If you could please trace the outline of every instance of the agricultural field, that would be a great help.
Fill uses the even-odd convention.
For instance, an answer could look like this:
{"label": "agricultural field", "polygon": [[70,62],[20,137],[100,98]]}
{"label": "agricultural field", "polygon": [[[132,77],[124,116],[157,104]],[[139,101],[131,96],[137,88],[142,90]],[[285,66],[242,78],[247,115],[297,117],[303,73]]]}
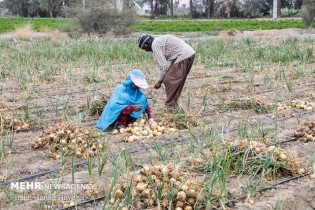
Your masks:
{"label": "agricultural field", "polygon": [[[123,81],[130,70],[138,68],[144,71],[149,84],[154,84],[158,76],[158,66],[152,55],[139,49],[136,44],[137,36],[130,38],[90,38],[72,39],[66,38],[14,39],[0,40],[0,123],[1,127],[0,152],[0,209],[169,209],[173,210],[208,209],[315,209],[315,89],[315,39],[314,35],[278,36],[203,36],[181,33],[181,37],[195,49],[197,58],[186,82],[178,109],[164,109],[165,94],[162,89],[158,90],[150,89],[146,91],[155,115],[155,122],[143,118],[128,129],[104,133],[93,127],[114,88]],[[28,183],[27,189],[17,189],[17,182]]]}
{"label": "agricultural field", "polygon": [[[275,21],[268,18],[264,19],[242,19],[226,20],[222,19],[200,20],[196,19],[192,20],[164,20],[154,21],[142,20],[132,25],[132,28],[137,31],[152,31],[156,33],[164,32],[191,32],[202,31],[206,32],[213,31],[238,30],[240,31],[249,30],[259,30],[295,28],[305,28],[303,21],[299,18],[285,18]],[[75,18],[0,18],[0,33],[7,33],[15,31],[15,30],[28,24],[31,25],[33,30],[38,32],[53,31],[65,31],[69,33],[78,33],[80,27]],[[311,27],[315,27],[314,23]]]}

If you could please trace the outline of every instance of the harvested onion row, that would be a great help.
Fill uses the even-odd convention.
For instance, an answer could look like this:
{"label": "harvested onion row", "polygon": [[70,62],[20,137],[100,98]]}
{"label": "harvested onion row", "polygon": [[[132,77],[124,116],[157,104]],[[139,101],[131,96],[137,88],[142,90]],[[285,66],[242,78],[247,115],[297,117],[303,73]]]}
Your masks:
{"label": "harvested onion row", "polygon": [[[248,148],[250,147],[256,154],[260,154],[262,155],[264,154],[273,153],[276,160],[282,162],[289,167],[287,170],[291,171],[289,172],[294,175],[299,174],[305,173],[306,165],[305,167],[304,161],[300,158],[295,157],[286,150],[285,149],[277,148],[274,146],[268,146],[263,143],[255,141],[241,140],[237,140],[231,143],[230,144],[230,145],[236,148],[243,149]],[[249,155],[253,155],[251,152]]]}
{"label": "harvested onion row", "polygon": [[280,110],[296,108],[301,109],[308,111],[315,109],[315,102],[310,102],[299,100],[292,100],[289,104],[288,106],[285,102],[278,102],[278,106],[277,110],[280,111]]}
{"label": "harvested onion row", "polygon": [[297,130],[294,134],[295,137],[301,141],[306,142],[315,141],[315,121],[306,121],[301,127],[297,129]]}
{"label": "harvested onion row", "polygon": [[97,153],[97,149],[101,149],[103,146],[101,142],[97,141],[93,142],[89,142],[89,136],[92,132],[88,129],[84,128],[79,128],[73,124],[61,123],[54,127],[50,126],[45,130],[41,133],[40,137],[35,141],[31,143],[31,147],[35,149],[44,148],[49,149],[50,153],[49,156],[55,159],[60,159],[62,152],[72,155],[76,155],[79,158],[87,159],[90,156],[95,156]]}
{"label": "harvested onion row", "polygon": [[143,119],[142,119],[138,122],[134,122],[133,124],[129,124],[128,127],[119,129],[120,130],[114,129],[112,132],[113,135],[126,133],[130,133],[132,135],[127,137],[126,137],[125,141],[128,142],[133,142],[137,140],[142,140],[140,139],[146,138],[150,139],[156,136],[158,136],[166,132],[174,132],[177,130],[174,128],[169,128],[165,127],[162,123],[157,122],[152,118],[147,121]]}
{"label": "harvested onion row", "polygon": [[29,125],[21,119],[13,118],[10,116],[0,116],[0,123],[3,127],[5,129],[10,129],[17,130],[24,129],[29,127]]}
{"label": "harvested onion row", "polygon": [[[139,201],[137,208],[142,209],[144,208],[160,206],[164,209],[167,209],[171,205],[171,209],[180,210],[192,210],[197,200],[200,191],[199,187],[197,183],[187,178],[191,176],[189,173],[184,173],[178,170],[176,167],[163,165],[155,165],[150,167],[145,167],[138,172],[134,174],[131,181],[132,185],[132,195],[133,199]],[[126,191],[127,187],[126,179],[118,180],[118,186],[116,186],[112,193],[111,203],[114,205],[115,201],[123,199]],[[160,204],[158,205],[155,195],[154,190],[156,190],[161,186],[161,193]],[[172,203],[169,203],[168,197],[171,193],[173,196]],[[120,205],[124,205],[122,201]]]}

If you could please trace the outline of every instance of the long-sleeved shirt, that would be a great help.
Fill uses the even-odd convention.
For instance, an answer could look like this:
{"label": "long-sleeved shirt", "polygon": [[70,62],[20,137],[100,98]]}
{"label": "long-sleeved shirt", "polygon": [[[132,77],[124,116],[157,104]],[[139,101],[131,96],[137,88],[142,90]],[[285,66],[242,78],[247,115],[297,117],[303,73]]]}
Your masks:
{"label": "long-sleeved shirt", "polygon": [[154,39],[152,43],[152,50],[159,64],[160,68],[160,74],[159,81],[163,81],[164,76],[167,70],[168,70],[168,66],[167,61],[171,61],[173,63],[177,63],[181,61],[190,57],[195,54],[195,52],[192,47],[187,44],[183,40],[171,35],[164,35]]}

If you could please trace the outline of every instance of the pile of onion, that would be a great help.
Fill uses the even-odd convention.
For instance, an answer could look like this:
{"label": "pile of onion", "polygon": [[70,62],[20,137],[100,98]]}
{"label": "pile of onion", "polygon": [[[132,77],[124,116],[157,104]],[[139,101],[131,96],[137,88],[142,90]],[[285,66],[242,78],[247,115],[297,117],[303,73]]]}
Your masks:
{"label": "pile of onion", "polygon": [[[266,144],[259,142],[255,141],[241,140],[237,140],[231,143],[230,143],[233,147],[241,149],[249,148],[257,154],[264,154],[273,153],[274,156],[276,160],[282,162],[286,165],[288,166],[288,171],[292,174],[300,174],[305,173],[305,169],[306,167],[304,163],[305,161],[291,154],[286,150],[285,149],[277,148],[274,146],[267,146]],[[253,155],[253,153],[249,153],[249,155]]]}
{"label": "pile of onion", "polygon": [[[161,192],[160,205],[163,209],[167,209],[171,206],[171,209],[180,210],[192,210],[197,200],[200,191],[199,187],[197,183],[189,179],[192,176],[188,173],[181,172],[178,168],[173,166],[159,165],[155,165],[150,167],[145,167],[138,172],[133,175],[131,182],[132,192],[132,198],[139,201],[138,208],[145,208],[154,207],[158,206],[154,191],[161,187]],[[124,193],[126,192],[127,186],[126,179],[122,179],[118,182],[118,186],[113,190],[112,195],[111,203],[114,204],[118,200],[124,199]],[[172,202],[173,203],[169,203],[168,196],[173,195]]]}
{"label": "pile of onion", "polygon": [[24,129],[29,127],[29,125],[21,119],[13,118],[11,116],[5,115],[7,116],[0,116],[0,122],[4,129],[8,129],[12,130],[10,129],[17,130]]}
{"label": "pile of onion", "polygon": [[125,141],[128,142],[133,142],[137,140],[142,140],[140,139],[146,138],[150,139],[156,136],[158,136],[166,132],[174,132],[178,129],[174,128],[169,128],[165,126],[161,123],[156,122],[155,120],[151,118],[152,119],[146,120],[142,119],[138,122],[134,122],[133,124],[129,124],[128,127],[119,129],[120,130],[114,129],[112,132],[113,135],[121,134],[126,133],[131,134],[126,137]]}
{"label": "pile of onion", "polygon": [[315,141],[315,121],[305,121],[302,126],[297,129],[294,134],[294,135],[297,139],[306,143],[311,141]]}
{"label": "pile of onion", "polygon": [[295,108],[302,109],[308,111],[315,109],[315,102],[310,102],[299,100],[292,100],[289,105],[285,105],[287,104],[284,102],[278,102],[278,111],[283,110],[289,108],[289,109],[291,108]]}
{"label": "pile of onion", "polygon": [[94,156],[97,154],[97,150],[102,148],[104,146],[98,141],[91,142],[90,136],[91,132],[89,128],[77,127],[75,124],[61,123],[54,127],[50,126],[45,130],[41,134],[39,138],[35,141],[31,143],[31,147],[35,149],[42,148],[49,149],[49,153],[50,157],[57,160],[61,158],[62,153],[70,155],[75,155],[79,158],[87,159],[90,156]]}

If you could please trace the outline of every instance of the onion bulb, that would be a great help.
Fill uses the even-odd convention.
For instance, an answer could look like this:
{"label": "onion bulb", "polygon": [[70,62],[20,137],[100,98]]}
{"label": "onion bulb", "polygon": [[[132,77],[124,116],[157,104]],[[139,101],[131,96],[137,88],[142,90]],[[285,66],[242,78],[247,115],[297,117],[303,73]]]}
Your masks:
{"label": "onion bulb", "polygon": [[186,193],[183,191],[179,191],[177,194],[177,200],[181,201],[185,201],[186,199]]}

